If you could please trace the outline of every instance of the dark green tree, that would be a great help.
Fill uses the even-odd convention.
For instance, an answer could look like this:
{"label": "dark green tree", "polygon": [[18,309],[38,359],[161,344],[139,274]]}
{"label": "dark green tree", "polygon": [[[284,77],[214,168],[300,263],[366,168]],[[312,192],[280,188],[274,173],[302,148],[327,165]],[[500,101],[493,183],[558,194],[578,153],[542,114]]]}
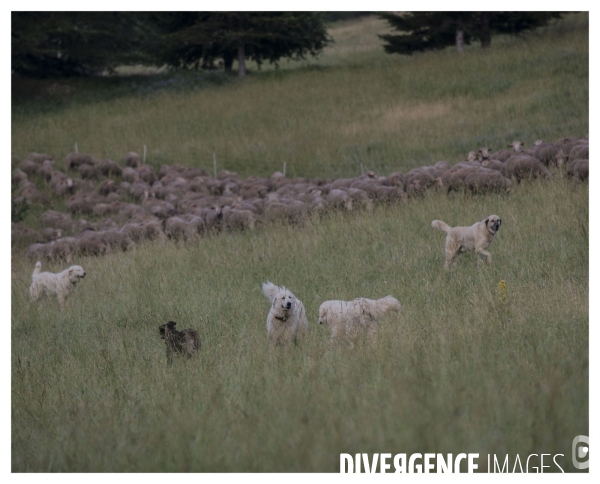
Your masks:
{"label": "dark green tree", "polygon": [[123,64],[150,62],[141,49],[146,37],[152,33],[147,29],[150,25],[142,14],[122,12],[12,12],[11,18],[12,62],[12,70],[19,74],[36,77],[49,77],[96,74]]}
{"label": "dark green tree", "polygon": [[461,52],[464,44],[469,44],[473,41],[480,41],[482,48],[490,47],[492,34],[516,34],[542,26],[547,25],[550,21],[561,17],[563,13],[557,12],[407,12],[399,14],[387,13],[381,15],[398,34],[379,35],[386,43],[383,47],[387,53],[396,53],[410,55],[416,52],[441,49],[455,44],[457,48]]}
{"label": "dark green tree", "polygon": [[167,14],[159,13],[154,14],[155,21],[163,33],[156,51],[159,59],[172,66],[180,68],[196,68],[210,69],[222,66],[225,70],[232,70],[234,60],[238,60],[238,73],[242,78],[246,73],[246,60],[254,60],[259,66],[266,61],[276,65],[283,58],[302,59],[309,55],[316,56],[331,40],[327,34],[321,14],[308,12],[180,12]]}

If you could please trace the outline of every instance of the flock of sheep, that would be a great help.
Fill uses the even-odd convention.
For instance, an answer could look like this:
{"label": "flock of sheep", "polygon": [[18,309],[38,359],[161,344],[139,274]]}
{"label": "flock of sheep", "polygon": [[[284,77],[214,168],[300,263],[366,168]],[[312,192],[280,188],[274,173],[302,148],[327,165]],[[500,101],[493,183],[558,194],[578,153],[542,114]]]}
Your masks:
{"label": "flock of sheep", "polygon": [[[40,217],[41,232],[18,223],[12,223],[12,240],[33,243],[27,250],[29,260],[63,260],[69,262],[77,255],[99,255],[127,249],[144,240],[159,239],[189,240],[209,230],[255,229],[256,224],[279,220],[298,224],[313,214],[332,209],[352,210],[357,208],[370,209],[374,203],[404,201],[432,189],[450,191],[465,190],[475,193],[510,190],[513,184],[525,178],[552,178],[549,168],[556,167],[577,181],[588,179],[589,139],[585,138],[563,138],[553,143],[536,142],[527,150],[516,140],[509,149],[492,153],[486,147],[470,152],[467,159],[451,167],[445,162],[413,169],[406,173],[396,172],[384,177],[368,172],[358,177],[327,180],[300,178],[291,179],[278,172],[267,178],[253,176],[243,179],[236,173],[223,170],[214,178],[201,169],[176,165],[163,165],[158,173],[135,153],[127,153],[124,167],[111,160],[98,160],[87,154],[73,153],[66,156],[64,172],[57,169],[52,156],[32,152],[23,162],[13,157],[13,201],[51,207],[51,200],[34,182],[45,183],[56,197],[66,198],[67,214],[48,209]],[[84,217],[91,217],[100,222],[89,222]]]}

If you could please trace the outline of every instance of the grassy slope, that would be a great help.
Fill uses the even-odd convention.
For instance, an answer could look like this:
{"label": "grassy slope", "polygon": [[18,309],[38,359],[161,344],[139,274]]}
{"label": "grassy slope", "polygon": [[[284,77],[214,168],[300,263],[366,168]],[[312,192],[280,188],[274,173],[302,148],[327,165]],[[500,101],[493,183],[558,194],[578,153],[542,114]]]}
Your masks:
{"label": "grassy slope", "polygon": [[[588,433],[588,188],[558,181],[520,185],[512,196],[454,197],[433,193],[410,204],[378,207],[371,213],[333,214],[302,227],[268,226],[251,233],[224,234],[184,246],[149,244],[127,253],[77,260],[89,273],[63,313],[54,302],[31,304],[27,293],[32,266],[17,254],[12,264],[12,470],[22,471],[337,471],[340,452],[478,452],[526,456],[531,453],[563,453],[559,461],[567,471],[572,437]],[[396,121],[416,131],[398,145],[371,113],[385,108],[384,96],[373,92],[386,85],[385,69],[390,69],[389,85],[399,62],[406,91],[419,92],[416,86],[442,65],[456,64],[450,51],[407,59],[369,55],[370,69],[341,62],[330,68],[275,72],[207,92],[194,90],[188,97],[166,93],[153,98],[153,116],[137,98],[78,105],[33,117],[27,107],[13,111],[13,149],[21,156],[32,150],[60,152],[70,141],[69,131],[99,129],[85,140],[91,154],[119,157],[131,147],[123,141],[146,125],[154,144],[162,146],[168,162],[193,162],[182,145],[195,136],[182,122],[180,132],[157,122],[158,115],[173,119],[168,106],[179,105],[181,119],[200,119],[207,113],[188,109],[183,101],[202,97],[215,125],[226,129],[230,98],[244,101],[239,112],[250,112],[258,97],[273,120],[259,112],[259,122],[249,115],[239,129],[247,138],[248,165],[226,166],[244,173],[266,174],[279,166],[251,153],[263,132],[265,152],[280,157],[283,149],[278,143],[288,103],[301,139],[315,138],[289,151],[304,162],[298,174],[352,174],[367,148],[360,128],[352,136],[342,134],[354,121],[379,137],[399,164],[406,153],[416,153],[414,160],[450,158],[491,139],[554,137],[587,132],[587,84],[575,90],[577,74],[588,70],[579,63],[566,69],[580,54],[565,47],[582,43],[580,34],[567,28],[560,48],[544,46],[545,38],[498,43],[491,55],[511,63],[555,50],[572,53],[556,73],[574,104],[555,102],[544,120],[531,99],[553,98],[559,83],[545,78],[544,90],[527,92],[527,84],[512,79],[497,103],[483,92],[454,97],[447,83],[433,81],[420,95],[397,97],[388,107],[416,105],[415,112],[437,104],[463,108],[457,123],[445,115]],[[327,329],[314,324],[321,301],[393,294],[404,305],[400,315],[383,319],[376,349],[329,347]],[[265,330],[268,302],[259,289],[265,279],[290,287],[305,304],[311,325],[307,341],[297,350],[272,352],[267,348]],[[493,265],[478,267],[472,254],[461,256],[456,271],[443,272],[443,234],[429,225],[435,217],[454,225],[474,222],[494,212],[505,222],[491,249]],[[158,338],[158,325],[170,318],[199,330],[205,346],[199,361],[166,368],[163,342]],[[371,72],[355,95],[317,109],[305,100],[329,101],[336,76],[342,92]],[[198,138],[226,149],[230,144],[216,127],[198,130]],[[475,48],[463,56],[470,69],[480,68],[486,57]],[[323,173],[316,173],[309,151],[323,152]],[[465,115],[476,105],[494,127]],[[295,102],[290,90],[311,88],[311,96]],[[503,304],[496,289],[499,281],[506,280],[509,295]],[[351,162],[338,155],[353,143],[359,143]],[[328,117],[336,117],[338,128],[322,135]],[[231,164],[245,151],[231,146]],[[450,128],[466,126],[458,140]],[[26,132],[25,123],[46,128]],[[261,97],[265,86],[273,102]],[[112,126],[119,111],[119,131]]]}
{"label": "grassy slope", "polygon": [[[374,19],[360,21],[353,36],[348,25],[331,33],[339,41],[320,60],[301,63],[294,69],[269,70],[242,83],[215,74],[174,76],[172,89],[156,90],[152,96],[126,96],[134,84],[138,93],[168,82],[146,78],[79,81],[64,84],[50,83],[45,92],[53,92],[46,111],[35,115],[44,104],[17,104],[13,110],[12,151],[21,158],[31,151],[50,152],[63,159],[77,141],[80,151],[121,161],[126,152],[148,146],[148,162],[158,167],[164,163],[202,166],[212,172],[212,155],[215,151],[219,167],[239,172],[242,176],[271,174],[287,162],[288,172],[296,176],[329,177],[355,176],[363,166],[383,174],[445,159],[452,163],[464,158],[467,152],[484,144],[496,149],[517,138],[528,144],[539,138],[549,140],[569,135],[583,136],[588,132],[588,44],[587,16],[577,14],[544,34],[528,35],[525,39],[497,38],[490,50],[484,51],[474,44],[460,57],[453,49],[410,57],[386,55],[375,34],[385,31],[385,22]],[[174,88],[180,86],[211,84],[210,79],[225,86],[208,88]]]}

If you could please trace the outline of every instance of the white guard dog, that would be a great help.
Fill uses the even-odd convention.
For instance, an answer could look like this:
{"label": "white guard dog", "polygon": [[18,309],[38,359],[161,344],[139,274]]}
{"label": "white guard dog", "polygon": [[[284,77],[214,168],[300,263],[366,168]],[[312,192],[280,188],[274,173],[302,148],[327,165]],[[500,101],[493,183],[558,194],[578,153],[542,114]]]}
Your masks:
{"label": "white guard dog", "polygon": [[319,324],[327,324],[330,328],[332,332],[330,342],[334,342],[338,336],[345,334],[346,340],[352,348],[354,346],[353,341],[359,333],[365,333],[372,338],[377,334],[378,320],[390,311],[400,312],[401,306],[397,299],[391,296],[387,296],[377,300],[362,298],[358,298],[351,301],[331,300],[323,302],[319,309]]}
{"label": "white guard dog", "polygon": [[306,332],[308,328],[308,322],[305,309],[303,303],[298,299],[286,288],[277,286],[267,280],[262,286],[263,292],[271,303],[271,308],[267,318],[266,326],[269,342],[274,346],[288,344],[291,342],[297,343],[298,336]]}
{"label": "white guard dog", "polygon": [[85,277],[86,273],[82,267],[78,265],[74,265],[59,273],[41,272],[41,262],[37,261],[32,276],[32,283],[29,289],[30,295],[34,300],[46,295],[51,296],[55,295],[61,308],[64,308],[65,300],[68,295],[74,291],[78,282]]}

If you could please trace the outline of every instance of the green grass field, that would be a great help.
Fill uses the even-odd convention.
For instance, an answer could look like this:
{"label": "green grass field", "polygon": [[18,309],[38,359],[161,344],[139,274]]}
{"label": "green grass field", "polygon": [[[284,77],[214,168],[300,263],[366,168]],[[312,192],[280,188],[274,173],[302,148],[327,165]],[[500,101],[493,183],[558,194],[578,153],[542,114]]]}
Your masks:
{"label": "green grass field", "polygon": [[[33,267],[20,248],[11,254],[11,460],[13,472],[245,472],[338,472],[340,453],[480,453],[479,470],[486,470],[487,453],[524,461],[529,454],[556,454],[563,470],[572,472],[571,443],[575,435],[589,435],[589,297],[588,186],[557,177],[551,182],[521,182],[510,195],[453,196],[434,191],[403,204],[378,206],[371,212],[330,213],[301,225],[263,225],[253,232],[233,232],[206,236],[191,244],[147,243],[128,252],[75,260],[89,272],[62,312],[54,300],[32,303],[27,295]],[[408,58],[386,55],[371,34],[386,28],[375,18],[339,25],[330,32],[337,41],[320,59],[253,74],[245,82],[199,73],[196,86],[139,96],[125,89],[133,82],[151,85],[153,78],[114,79],[42,84],[40,99],[23,100],[24,85],[13,87],[12,151],[21,158],[31,151],[52,152],[60,161],[77,141],[80,151],[121,161],[125,153],[148,144],[150,164],[179,163],[212,169],[213,150],[221,168],[265,177],[287,162],[289,175],[318,177],[357,176],[361,164],[383,175],[444,159],[453,163],[480,146],[500,147],[516,138],[526,143],[588,133],[588,16],[579,13],[532,36],[495,39],[488,53],[473,45],[461,56],[450,50]],[[329,329],[316,324],[319,304],[327,299],[378,298],[390,294],[402,303],[401,313],[382,319],[376,344],[353,348],[329,344]],[[309,334],[298,348],[269,349],[265,326],[269,303],[260,290],[265,279],[289,287],[308,309]],[[455,225],[468,225],[493,213],[502,216],[503,225],[491,247],[492,265],[478,264],[473,253],[460,256],[455,270],[443,271],[443,233],[430,227],[434,218]],[[198,359],[168,365],[157,327],[169,319],[199,331],[204,347]],[[44,270],[61,271],[64,265],[47,263]],[[497,288],[501,280],[507,284],[504,298]]]}

